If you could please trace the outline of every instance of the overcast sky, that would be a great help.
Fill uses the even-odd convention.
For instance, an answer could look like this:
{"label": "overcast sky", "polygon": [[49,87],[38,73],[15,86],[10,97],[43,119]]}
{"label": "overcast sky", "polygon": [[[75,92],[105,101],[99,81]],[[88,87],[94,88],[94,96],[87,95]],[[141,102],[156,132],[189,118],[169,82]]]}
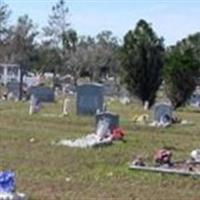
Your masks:
{"label": "overcast sky", "polygon": [[[190,34],[200,31],[200,0],[106,0],[65,0],[70,10],[70,19],[72,27],[80,34],[92,35],[93,36],[103,30],[110,30],[121,39],[128,30],[134,28],[136,23],[140,19],[144,19],[150,23],[151,23],[154,29],[159,36],[163,36],[167,45],[176,43],[176,41],[185,37]],[[58,0],[0,0],[0,2],[7,3],[12,11],[12,16],[11,21],[14,22],[19,15],[27,14],[41,27],[47,24],[48,16],[51,12],[51,8]]]}

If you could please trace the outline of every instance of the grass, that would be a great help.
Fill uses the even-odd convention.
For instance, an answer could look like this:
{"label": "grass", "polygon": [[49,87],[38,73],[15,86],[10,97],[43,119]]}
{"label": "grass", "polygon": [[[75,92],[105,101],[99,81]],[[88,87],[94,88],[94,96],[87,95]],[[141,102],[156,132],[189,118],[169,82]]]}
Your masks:
{"label": "grass", "polygon": [[[44,106],[40,113],[32,116],[28,116],[28,103],[0,102],[0,170],[10,169],[16,172],[17,180],[17,190],[26,193],[30,200],[66,200],[70,199],[77,200],[109,200],[113,199],[120,200],[200,200],[200,178],[178,176],[174,175],[166,175],[142,172],[130,171],[128,168],[128,162],[132,160],[133,155],[139,154],[144,156],[148,162],[152,160],[154,152],[163,146],[167,146],[173,148],[174,159],[185,159],[193,149],[198,148],[200,135],[199,113],[189,109],[182,109],[178,112],[178,116],[194,122],[194,126],[185,126],[175,125],[167,129],[159,129],[142,126],[144,127],[134,125],[130,121],[131,116],[137,113],[143,113],[142,108],[136,105],[123,106],[116,102],[113,102],[109,109],[120,114],[121,124],[126,133],[126,143],[117,142],[114,145],[103,148],[89,149],[81,149],[56,146],[51,145],[52,141],[68,138],[76,138],[90,133],[94,127],[94,119],[90,117],[79,117],[75,115],[74,104],[71,107],[71,113],[69,117],[63,118],[57,117],[60,113],[62,109],[61,102]],[[30,138],[34,138],[35,142],[30,142]]]}

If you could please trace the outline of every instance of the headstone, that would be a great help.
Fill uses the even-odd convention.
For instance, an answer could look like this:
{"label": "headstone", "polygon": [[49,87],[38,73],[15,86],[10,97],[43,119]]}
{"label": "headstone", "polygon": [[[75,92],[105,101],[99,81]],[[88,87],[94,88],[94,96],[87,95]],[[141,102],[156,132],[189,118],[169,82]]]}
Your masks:
{"label": "headstone", "polygon": [[39,99],[33,95],[32,94],[30,100],[29,115],[33,115],[31,114],[36,113],[40,111],[41,105]]}
{"label": "headstone", "polygon": [[109,112],[102,112],[96,115],[96,127],[97,125],[99,122],[99,121],[104,120],[108,122],[109,124],[109,128],[112,132],[112,130],[119,127],[119,116],[116,114]]}
{"label": "headstone", "polygon": [[69,106],[70,100],[67,98],[65,98],[63,104],[63,113],[62,114],[63,116],[67,116],[69,112]]}
{"label": "headstone", "polygon": [[144,104],[144,110],[148,110],[149,108],[149,101],[145,101]]}
{"label": "headstone", "polygon": [[104,100],[103,91],[103,86],[100,84],[83,84],[85,85],[78,86],[77,89],[77,101],[76,99],[77,114],[88,115],[95,115],[96,111],[98,110],[102,111],[103,107]]}
{"label": "headstone", "polygon": [[155,104],[154,113],[154,121],[161,122],[159,121],[163,120],[163,118],[167,117],[167,118],[169,117],[171,121],[172,118],[173,110],[172,106],[166,103],[161,103],[156,105]]}
{"label": "headstone", "polygon": [[190,105],[196,107],[200,107],[200,94],[193,94],[190,99]]}
{"label": "headstone", "polygon": [[103,120],[99,120],[96,126],[96,132],[95,132],[97,135],[98,136],[101,138],[104,138],[109,137],[109,136],[111,133],[109,126],[110,125],[108,120],[104,119]]}
{"label": "headstone", "polygon": [[49,88],[50,87],[38,86],[33,86],[35,87],[31,87],[29,90],[29,94],[30,96],[33,95],[41,102],[43,102],[50,103],[55,101],[55,97],[53,89]]}
{"label": "headstone", "polygon": [[20,91],[20,83],[16,82],[9,82],[7,85],[7,93],[9,98],[10,96],[10,99],[19,99]]}

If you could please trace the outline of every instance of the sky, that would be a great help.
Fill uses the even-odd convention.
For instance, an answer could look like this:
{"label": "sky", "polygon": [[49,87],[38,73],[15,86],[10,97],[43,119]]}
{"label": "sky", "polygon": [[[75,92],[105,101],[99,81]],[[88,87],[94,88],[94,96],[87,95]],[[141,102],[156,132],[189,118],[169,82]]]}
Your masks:
{"label": "sky", "polygon": [[[66,0],[70,15],[69,18],[71,25],[80,35],[90,35],[94,36],[104,30],[111,30],[119,39],[123,39],[123,37],[130,29],[134,29],[138,20],[143,19],[152,24],[152,27],[159,37],[164,37],[166,45],[171,45],[193,33],[200,31],[200,0],[106,0]],[[40,28],[47,24],[49,14],[51,13],[51,8],[59,0],[0,0],[0,3],[3,2],[9,5],[10,10],[12,10],[11,23],[14,23],[18,17],[24,14],[28,14],[39,27]]]}

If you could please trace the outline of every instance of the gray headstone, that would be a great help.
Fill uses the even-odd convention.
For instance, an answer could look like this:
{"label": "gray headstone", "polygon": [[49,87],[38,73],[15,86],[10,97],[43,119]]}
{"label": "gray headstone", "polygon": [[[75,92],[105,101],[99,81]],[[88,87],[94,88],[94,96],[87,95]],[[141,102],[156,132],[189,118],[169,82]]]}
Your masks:
{"label": "gray headstone", "polygon": [[32,95],[37,98],[40,102],[48,102],[46,103],[54,102],[55,100],[54,92],[51,88],[42,86],[34,86],[36,87],[32,87],[29,89],[29,93],[30,97]]}
{"label": "gray headstone", "polygon": [[160,122],[163,117],[167,116],[171,119],[172,119],[173,109],[171,106],[171,105],[164,103],[159,104],[155,105],[154,112],[154,121]]}
{"label": "gray headstone", "polygon": [[7,87],[8,93],[12,93],[15,98],[19,98],[20,90],[20,84],[17,82],[9,82],[7,85]]}
{"label": "gray headstone", "polygon": [[109,124],[109,129],[112,130],[119,127],[119,116],[116,114],[109,112],[103,112],[96,115],[96,126],[100,120],[106,120]]}
{"label": "gray headstone", "polygon": [[104,99],[103,92],[103,86],[99,84],[85,84],[77,87],[77,98],[76,100],[77,114],[88,115],[93,115],[95,114],[97,110],[102,110],[103,108]]}
{"label": "gray headstone", "polygon": [[34,107],[37,106],[41,105],[40,104],[40,102],[38,98],[33,95],[31,95],[30,100],[30,105]]}
{"label": "gray headstone", "polygon": [[39,112],[41,107],[39,99],[33,95],[31,95],[30,100],[29,115],[33,115],[31,114]]}

